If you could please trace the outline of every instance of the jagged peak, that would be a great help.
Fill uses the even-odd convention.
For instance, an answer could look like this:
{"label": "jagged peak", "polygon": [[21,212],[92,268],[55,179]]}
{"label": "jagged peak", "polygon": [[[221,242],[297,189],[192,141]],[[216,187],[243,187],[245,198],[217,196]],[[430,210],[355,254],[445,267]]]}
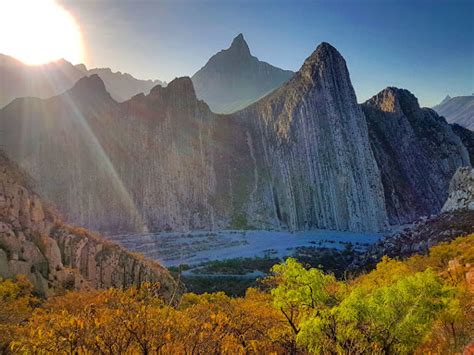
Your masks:
{"label": "jagged peak", "polygon": [[345,60],[336,48],[326,42],[322,42],[315,50],[305,61],[299,71],[302,76],[307,77],[314,77],[317,71],[320,67],[322,65],[329,67],[337,63],[343,63],[345,67]]}
{"label": "jagged peak", "polygon": [[449,94],[440,102],[440,106],[441,105],[451,100],[452,98]]}
{"label": "jagged peak", "polygon": [[69,90],[73,94],[91,94],[98,95],[103,94],[110,95],[107,91],[104,83],[100,77],[96,73],[89,76],[85,76],[78,80],[74,86]]}
{"label": "jagged peak", "polygon": [[246,42],[242,33],[241,33],[235,37],[232,42],[231,45],[228,50],[231,51],[240,53],[246,55],[250,56],[250,50],[248,45]]}
{"label": "jagged peak", "polygon": [[412,109],[419,109],[420,107],[417,98],[408,90],[395,87],[387,87],[371,98],[364,103],[364,104],[369,106],[376,107],[382,111],[387,112],[399,112],[403,110]]}
{"label": "jagged peak", "polygon": [[76,68],[82,72],[86,73],[88,70],[85,64],[81,63],[80,64],[76,64],[75,67]]}
{"label": "jagged peak", "polygon": [[197,99],[196,96],[193,84],[190,77],[182,77],[176,78],[169,83],[164,87],[159,84],[154,87],[150,90],[150,96],[155,96],[160,95],[163,93],[167,93],[168,95],[179,96],[185,98]]}

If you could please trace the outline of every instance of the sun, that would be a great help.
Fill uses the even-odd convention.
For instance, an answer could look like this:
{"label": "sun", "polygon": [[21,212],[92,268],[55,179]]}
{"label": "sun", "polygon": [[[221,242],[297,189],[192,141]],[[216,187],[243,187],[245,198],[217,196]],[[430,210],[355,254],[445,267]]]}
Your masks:
{"label": "sun", "polygon": [[81,31],[74,17],[54,0],[0,0],[0,53],[12,56],[28,65],[38,65],[63,58],[75,64],[83,62],[83,49]]}

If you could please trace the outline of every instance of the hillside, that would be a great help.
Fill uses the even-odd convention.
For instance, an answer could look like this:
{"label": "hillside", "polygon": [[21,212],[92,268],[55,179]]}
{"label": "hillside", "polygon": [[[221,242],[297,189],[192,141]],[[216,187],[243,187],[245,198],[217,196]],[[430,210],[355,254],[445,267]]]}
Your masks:
{"label": "hillside", "polygon": [[160,293],[168,300],[176,288],[176,284],[166,269],[156,263],[130,253],[100,236],[83,229],[64,224],[54,209],[44,202],[30,187],[30,178],[0,152],[0,277],[10,278],[20,274],[26,276],[33,286],[35,291],[42,296],[49,296],[69,290],[78,290],[114,287],[127,287],[147,281],[157,281],[161,283]]}

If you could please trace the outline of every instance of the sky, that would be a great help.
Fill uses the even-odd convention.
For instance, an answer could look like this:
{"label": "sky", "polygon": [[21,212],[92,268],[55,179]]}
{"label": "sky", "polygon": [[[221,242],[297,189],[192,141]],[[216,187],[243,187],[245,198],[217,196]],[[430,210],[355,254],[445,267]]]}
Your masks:
{"label": "sky", "polygon": [[107,67],[129,73],[139,78],[169,80],[181,76],[191,76],[216,52],[229,46],[236,35],[242,32],[254,56],[275,66],[296,71],[321,41],[329,42],[337,48],[346,59],[359,102],[365,101],[387,86],[394,86],[408,89],[416,95],[423,106],[434,106],[446,96],[471,95],[474,91],[474,0],[286,0],[171,0],[167,1],[83,0],[59,0],[60,4],[74,16],[82,32],[85,50],[85,64],[89,67]]}

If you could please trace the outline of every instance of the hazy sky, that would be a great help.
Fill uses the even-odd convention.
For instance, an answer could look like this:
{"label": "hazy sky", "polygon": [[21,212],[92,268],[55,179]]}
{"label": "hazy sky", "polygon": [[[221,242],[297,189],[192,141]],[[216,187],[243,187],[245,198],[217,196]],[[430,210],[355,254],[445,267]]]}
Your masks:
{"label": "hazy sky", "polygon": [[253,55],[276,66],[286,69],[297,70],[320,42],[325,41],[335,46],[346,59],[359,102],[365,100],[387,86],[395,86],[409,89],[418,97],[422,105],[431,106],[439,102],[445,96],[469,95],[474,92],[474,0],[329,0],[325,1],[231,0],[212,1],[196,0],[155,1],[85,0],[79,1],[61,0],[62,5],[75,16],[82,30],[87,52],[85,62],[88,67],[110,67],[115,70],[128,72],[137,77],[170,80],[178,76],[193,75],[215,52],[228,47],[237,33],[243,33]]}

